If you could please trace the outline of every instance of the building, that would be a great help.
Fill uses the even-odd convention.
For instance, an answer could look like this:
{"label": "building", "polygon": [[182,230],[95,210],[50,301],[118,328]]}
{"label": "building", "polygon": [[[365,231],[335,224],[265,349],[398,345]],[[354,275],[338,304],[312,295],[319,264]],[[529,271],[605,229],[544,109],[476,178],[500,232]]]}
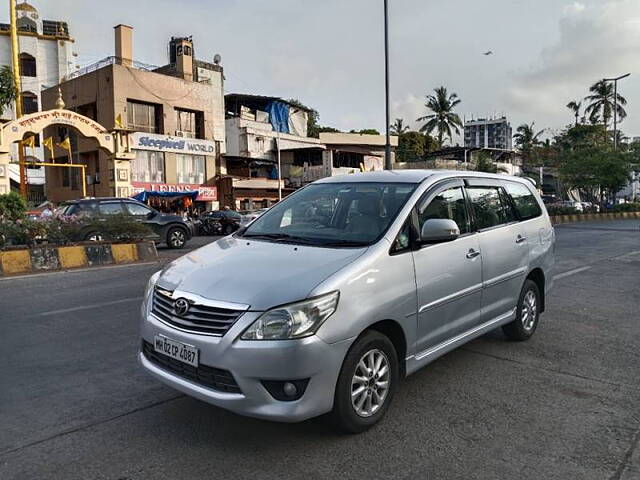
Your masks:
{"label": "building", "polygon": [[[41,90],[56,85],[74,70],[74,55],[72,49],[74,41],[70,35],[67,22],[42,19],[36,8],[24,1],[16,6],[22,93],[21,97],[23,113],[27,114],[42,110]],[[44,169],[35,169],[27,168],[27,178],[30,185],[29,197],[33,202],[43,200]],[[0,23],[0,66],[12,66],[12,54],[10,32],[10,24]],[[32,161],[44,159],[40,136],[36,136],[35,147],[26,149],[26,160]],[[18,189],[20,180],[19,166],[10,164],[3,175],[9,175],[11,188]],[[5,122],[15,118],[15,108],[12,106],[5,109],[0,115],[0,121]],[[12,162],[17,162],[17,146],[14,146],[11,156]],[[0,181],[0,194],[7,189],[7,183]]]}
{"label": "building", "polygon": [[239,94],[229,94],[225,96],[226,160],[226,178],[221,179],[220,186],[221,204],[240,209],[252,209],[270,206],[279,199],[278,156],[283,170],[279,186],[284,196],[293,190],[286,182],[286,173],[285,166],[303,158],[320,155],[325,148],[320,139],[308,137],[307,132],[308,113],[306,109],[277,97]]}
{"label": "building", "polygon": [[512,150],[512,129],[505,116],[493,119],[481,119],[466,121],[464,125],[464,147],[487,148],[491,148],[507,150]]}
{"label": "building", "polygon": [[[61,163],[70,162],[87,164],[88,195],[127,197],[145,190],[158,191],[199,191],[198,207],[209,209],[218,207],[216,176],[225,171],[223,155],[225,151],[223,82],[223,68],[218,64],[193,59],[193,43],[189,37],[171,38],[168,66],[156,67],[133,61],[133,28],[119,24],[115,29],[115,55],[77,72],[59,85],[67,108],[95,120],[108,131],[121,130],[129,131],[130,146],[136,159],[114,161],[90,139],[79,139],[72,130],[59,127],[45,134],[59,143],[67,137],[71,140],[71,156],[61,148],[56,149],[55,161]],[[50,201],[57,202],[79,197],[81,193],[79,176],[65,168],[47,168],[47,194]],[[58,86],[43,91],[43,108],[53,108],[57,98]]]}
{"label": "building", "polygon": [[[373,135],[354,133],[336,133],[322,132],[319,139],[324,148],[319,150],[313,149],[297,152],[297,154],[283,165],[283,171],[289,185],[299,187],[307,183],[326,177],[363,171],[383,170],[386,139],[385,135]],[[398,144],[398,136],[391,136],[392,164],[395,158],[395,150]]]}

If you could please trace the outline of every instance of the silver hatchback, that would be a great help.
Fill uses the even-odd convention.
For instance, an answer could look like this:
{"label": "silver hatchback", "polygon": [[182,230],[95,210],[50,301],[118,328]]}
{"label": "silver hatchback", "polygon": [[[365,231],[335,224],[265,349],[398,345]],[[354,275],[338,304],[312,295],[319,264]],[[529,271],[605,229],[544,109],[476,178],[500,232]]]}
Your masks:
{"label": "silver hatchback", "polygon": [[178,259],[151,277],[143,299],[140,362],[157,379],[191,396],[244,415],[289,422],[299,421],[330,412],[339,427],[350,432],[363,431],[382,419],[401,380],[447,352],[499,326],[510,340],[526,340],[534,334],[553,279],[555,233],[541,201],[528,179],[479,173],[419,170],[365,173],[322,179],[297,191],[237,232]]}

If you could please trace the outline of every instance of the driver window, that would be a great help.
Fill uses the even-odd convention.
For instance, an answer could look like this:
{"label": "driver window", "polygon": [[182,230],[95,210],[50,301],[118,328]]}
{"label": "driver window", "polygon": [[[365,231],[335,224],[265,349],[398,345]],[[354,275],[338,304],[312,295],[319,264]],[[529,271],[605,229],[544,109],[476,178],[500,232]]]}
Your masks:
{"label": "driver window", "polygon": [[425,202],[419,206],[418,211],[419,229],[421,230],[427,219],[450,219],[455,221],[460,230],[460,234],[464,234],[469,232],[468,218],[462,186],[459,186],[446,189],[439,193],[427,203]]}

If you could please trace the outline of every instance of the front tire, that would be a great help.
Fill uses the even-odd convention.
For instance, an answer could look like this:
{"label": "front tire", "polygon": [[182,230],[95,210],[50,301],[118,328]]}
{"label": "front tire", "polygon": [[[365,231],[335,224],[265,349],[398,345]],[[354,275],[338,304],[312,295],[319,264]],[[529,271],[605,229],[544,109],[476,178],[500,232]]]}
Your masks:
{"label": "front tire", "polygon": [[360,433],[370,428],[383,418],[390,405],[399,377],[398,357],[393,343],[384,335],[376,331],[371,330],[364,333],[353,345],[346,356],[338,380],[335,393],[332,415],[334,423],[338,429],[350,433]]}
{"label": "front tire", "polygon": [[183,248],[186,244],[186,235],[185,231],[181,228],[177,227],[174,227],[169,229],[167,233],[167,237],[166,241],[168,246],[173,249],[179,249]]}
{"label": "front tire", "polygon": [[510,340],[517,341],[522,341],[527,340],[532,337],[538,325],[541,303],[541,295],[537,284],[531,280],[527,279],[524,283],[518,301],[515,320],[507,324],[502,327],[504,333]]}

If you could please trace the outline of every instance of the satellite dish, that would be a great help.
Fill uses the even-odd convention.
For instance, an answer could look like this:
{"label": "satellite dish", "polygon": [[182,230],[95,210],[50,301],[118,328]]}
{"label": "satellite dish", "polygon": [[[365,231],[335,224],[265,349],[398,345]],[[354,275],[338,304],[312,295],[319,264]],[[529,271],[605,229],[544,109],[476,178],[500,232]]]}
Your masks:
{"label": "satellite dish", "polygon": [[213,60],[214,64],[219,65],[222,59],[221,55],[216,53]]}

